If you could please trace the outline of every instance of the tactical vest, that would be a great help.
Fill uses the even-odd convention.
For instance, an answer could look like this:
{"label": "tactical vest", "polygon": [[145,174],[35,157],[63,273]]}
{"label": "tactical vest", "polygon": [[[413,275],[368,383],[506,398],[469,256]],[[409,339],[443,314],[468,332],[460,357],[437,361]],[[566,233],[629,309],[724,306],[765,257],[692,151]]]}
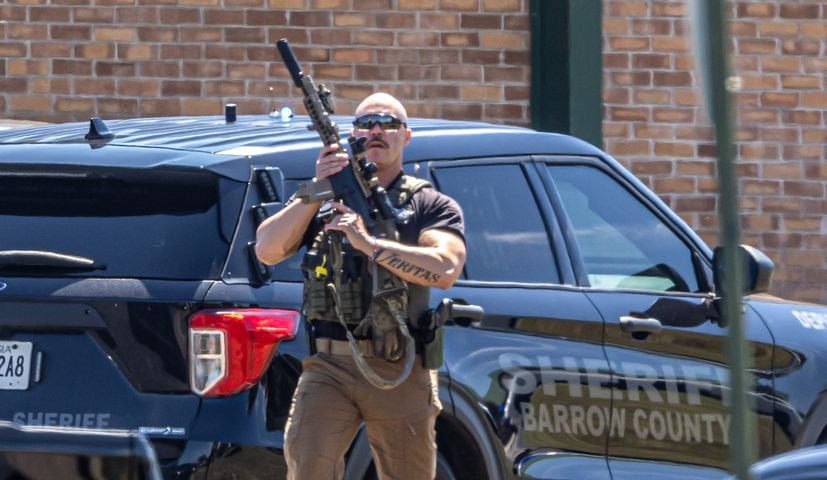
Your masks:
{"label": "tactical vest", "polygon": [[[304,295],[303,310],[306,319],[311,322],[318,320],[329,321],[336,321],[335,303],[327,286],[333,272],[328,252],[331,239],[322,229],[317,235],[304,257],[302,264],[304,280]],[[345,322],[351,328],[355,326],[364,318],[371,300],[372,277],[369,272],[369,259],[345,241],[342,245],[342,265],[340,283],[338,294],[340,311]],[[416,192],[423,188],[431,187],[430,183],[419,178],[403,175],[387,192],[392,205],[399,211],[406,206]],[[408,284],[408,322],[416,329],[420,317],[428,308],[430,288],[413,284]],[[403,217],[397,222],[405,222],[409,220]]]}

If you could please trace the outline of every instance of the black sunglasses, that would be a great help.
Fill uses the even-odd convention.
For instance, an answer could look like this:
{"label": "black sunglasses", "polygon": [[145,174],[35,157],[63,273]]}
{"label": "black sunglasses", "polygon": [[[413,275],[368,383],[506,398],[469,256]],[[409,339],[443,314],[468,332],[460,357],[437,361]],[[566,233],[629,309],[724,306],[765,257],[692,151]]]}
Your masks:
{"label": "black sunglasses", "polygon": [[391,115],[385,114],[368,114],[356,118],[353,122],[353,124],[356,129],[368,131],[372,129],[375,125],[379,125],[382,130],[397,130],[407,125],[405,122]]}

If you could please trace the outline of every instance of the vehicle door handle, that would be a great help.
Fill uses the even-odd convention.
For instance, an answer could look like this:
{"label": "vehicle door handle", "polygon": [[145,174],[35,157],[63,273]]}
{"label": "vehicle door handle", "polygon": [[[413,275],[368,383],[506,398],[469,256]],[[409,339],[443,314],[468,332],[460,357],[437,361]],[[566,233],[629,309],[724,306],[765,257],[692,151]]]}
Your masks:
{"label": "vehicle door handle", "polygon": [[437,307],[429,312],[431,325],[441,326],[450,321],[456,325],[465,327],[479,324],[483,319],[485,314],[484,309],[480,306],[467,304],[464,300],[458,299],[449,299],[447,298],[442,300]]}
{"label": "vehicle door handle", "polygon": [[645,335],[657,333],[661,330],[662,326],[661,322],[657,319],[653,318],[630,316],[621,316],[619,320],[621,330],[625,332],[629,332],[633,334],[643,334]]}

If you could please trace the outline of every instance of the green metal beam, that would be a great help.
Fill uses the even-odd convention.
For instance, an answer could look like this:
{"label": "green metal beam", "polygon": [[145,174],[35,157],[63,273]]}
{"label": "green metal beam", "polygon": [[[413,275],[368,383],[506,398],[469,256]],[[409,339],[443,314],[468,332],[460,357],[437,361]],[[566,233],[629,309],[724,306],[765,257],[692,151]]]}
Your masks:
{"label": "green metal beam", "polygon": [[753,388],[749,370],[750,365],[747,347],[745,341],[745,329],[742,314],[744,275],[739,245],[740,241],[737,195],[737,175],[735,169],[732,102],[729,90],[737,88],[732,81],[727,50],[729,39],[724,0],[697,0],[691,3],[692,23],[694,31],[695,53],[699,63],[705,100],[714,128],[717,153],[720,228],[723,244],[723,261],[724,279],[721,314],[729,329],[728,346],[731,391],[730,462],[734,474],[740,480],[748,480],[748,469],[755,457],[755,432],[756,420],[753,408],[747,400],[747,393]]}
{"label": "green metal beam", "polygon": [[602,148],[602,124],[603,118],[602,87],[601,0],[531,0],[530,7],[531,31],[531,125],[538,130],[571,134]]}
{"label": "green metal beam", "polygon": [[554,0],[550,1],[532,0],[530,4],[531,32],[531,111],[532,127],[538,130],[568,133],[570,124],[569,119],[569,100],[570,88],[568,72],[569,55],[568,48],[568,0]]}

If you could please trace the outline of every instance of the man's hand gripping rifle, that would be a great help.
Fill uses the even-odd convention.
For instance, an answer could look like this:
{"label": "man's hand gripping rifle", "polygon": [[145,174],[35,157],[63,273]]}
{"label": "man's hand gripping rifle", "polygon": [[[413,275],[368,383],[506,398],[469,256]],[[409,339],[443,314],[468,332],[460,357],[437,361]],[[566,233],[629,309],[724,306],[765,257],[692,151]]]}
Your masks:
{"label": "man's hand gripping rifle", "polygon": [[[377,388],[390,389],[402,383],[411,371],[415,353],[415,343],[407,328],[407,283],[372,261],[370,267],[373,280],[372,300],[365,317],[356,329],[357,333],[371,332],[373,354],[394,362],[406,356],[404,368],[399,378],[392,380],[381,378],[367,365],[353,336],[346,324],[339,308],[338,278],[342,265],[341,237],[333,234],[331,253],[334,280],[327,285],[334,299],[337,318],[345,328],[353,357],[366,379]],[[355,138],[351,136],[348,140],[350,165],[330,177],[300,185],[296,195],[305,203],[316,201],[338,200],[360,216],[369,232],[376,237],[398,240],[396,211],[375,175],[376,166],[365,159],[365,138]],[[339,145],[339,152],[343,151],[336,124],[328,117],[334,110],[329,90],[322,85],[316,88],[311,78],[303,73],[287,41],[282,39],[277,42],[278,50],[296,86],[302,89],[304,105],[316,131],[325,145]]]}

